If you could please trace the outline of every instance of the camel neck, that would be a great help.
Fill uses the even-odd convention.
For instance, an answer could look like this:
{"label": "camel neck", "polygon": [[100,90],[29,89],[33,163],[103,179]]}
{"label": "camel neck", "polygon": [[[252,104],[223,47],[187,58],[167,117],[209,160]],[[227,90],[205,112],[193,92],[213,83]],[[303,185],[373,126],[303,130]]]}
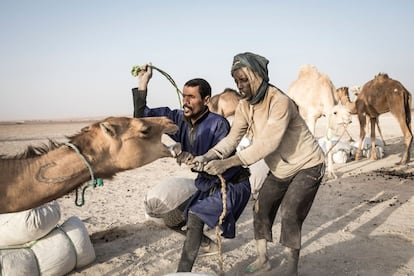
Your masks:
{"label": "camel neck", "polygon": [[78,206],[83,206],[85,201],[83,195],[84,195],[84,191],[89,187],[103,186],[103,180],[100,178],[95,179],[92,167],[91,166],[87,160],[80,152],[78,148],[73,144],[69,142],[64,143],[69,147],[73,149],[81,158],[84,162],[89,171],[91,179],[88,185],[83,188],[82,197],[80,202],[78,202],[78,192],[76,189],[76,195],[75,204]]}

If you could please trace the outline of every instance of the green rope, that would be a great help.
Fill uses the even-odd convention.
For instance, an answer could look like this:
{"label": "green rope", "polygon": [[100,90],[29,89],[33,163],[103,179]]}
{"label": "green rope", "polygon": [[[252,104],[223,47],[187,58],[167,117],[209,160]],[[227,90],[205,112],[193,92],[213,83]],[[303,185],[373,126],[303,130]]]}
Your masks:
{"label": "green rope", "polygon": [[[158,71],[168,79],[171,84],[175,87],[178,99],[180,106],[181,109],[182,107],[182,103],[181,98],[183,95],[182,91],[180,90],[173,79],[169,74],[153,65],[147,65],[154,69]],[[141,70],[140,66],[133,66],[132,70],[131,71],[132,76],[136,77]]]}
{"label": "green rope", "polygon": [[100,178],[95,179],[93,171],[91,166],[84,156],[83,156],[75,145],[71,143],[67,142],[65,144],[73,149],[82,159],[86,165],[89,171],[91,178],[91,179],[87,185],[82,189],[82,193],[81,202],[78,202],[78,189],[76,189],[75,205],[79,207],[83,206],[85,202],[85,195],[84,197],[87,188],[91,187],[95,188],[97,186],[103,186],[103,180]]}

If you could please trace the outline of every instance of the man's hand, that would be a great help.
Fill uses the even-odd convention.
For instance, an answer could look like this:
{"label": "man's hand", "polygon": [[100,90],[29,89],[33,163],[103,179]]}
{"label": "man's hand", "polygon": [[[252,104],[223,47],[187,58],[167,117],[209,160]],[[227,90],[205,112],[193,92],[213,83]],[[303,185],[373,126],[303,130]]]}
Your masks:
{"label": "man's hand", "polygon": [[200,172],[204,171],[204,166],[210,161],[214,159],[214,157],[207,154],[205,154],[203,155],[194,157],[194,158],[190,163],[189,165],[193,171]]}
{"label": "man's hand", "polygon": [[138,89],[141,90],[147,90],[147,86],[149,81],[152,77],[152,70],[151,63],[147,64],[145,64],[141,66],[137,76],[138,78]]}
{"label": "man's hand", "polygon": [[176,160],[179,165],[181,166],[182,164],[183,163],[187,165],[189,165],[189,164],[193,159],[194,158],[192,154],[188,152],[183,151],[178,155]]}
{"label": "man's hand", "polygon": [[204,171],[209,174],[212,175],[218,175],[223,173],[228,169],[232,167],[238,166],[243,164],[242,163],[240,159],[239,159],[237,155],[235,155],[231,157],[223,160],[213,160],[204,165]]}

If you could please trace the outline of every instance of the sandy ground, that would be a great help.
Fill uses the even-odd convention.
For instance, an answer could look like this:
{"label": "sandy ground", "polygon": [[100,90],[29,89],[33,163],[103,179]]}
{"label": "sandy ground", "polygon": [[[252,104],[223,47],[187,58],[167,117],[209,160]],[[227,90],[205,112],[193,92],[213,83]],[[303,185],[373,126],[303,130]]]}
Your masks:
{"label": "sandy ground", "polygon": [[[335,165],[335,170],[340,177],[336,180],[324,179],[310,213],[304,224],[299,274],[312,276],[321,275],[414,275],[414,160],[407,166],[393,165],[400,159],[403,146],[401,131],[396,120],[389,113],[380,116],[380,122],[386,142],[384,158],[376,161],[364,160]],[[178,166],[173,159],[160,159],[152,164],[117,175],[114,179],[105,181],[104,186],[86,191],[86,204],[82,207],[75,207],[73,193],[58,200],[62,211],[61,222],[74,215],[82,219],[89,232],[97,257],[92,264],[69,275],[161,275],[174,272],[177,266],[184,237],[145,218],[144,198],[147,191],[162,179],[177,176],[194,176],[187,168]],[[0,154],[12,155],[21,152],[28,145],[34,145],[45,142],[47,138],[64,141],[66,136],[75,133],[90,122],[62,122],[6,124],[0,125]],[[246,275],[243,268],[255,259],[252,219],[252,201],[250,201],[237,224],[237,238],[223,240],[224,275]],[[272,232],[276,240],[268,247],[273,270],[265,275],[279,275],[282,268],[278,263],[283,254],[283,248],[277,243],[280,231],[280,222],[278,216]],[[197,258],[193,271],[216,274],[220,271],[217,256]],[[356,140],[359,132],[355,117],[349,131]],[[323,119],[318,122],[316,136],[322,136],[325,123]],[[214,229],[207,234],[214,238]],[[414,157],[413,148],[410,155]]]}

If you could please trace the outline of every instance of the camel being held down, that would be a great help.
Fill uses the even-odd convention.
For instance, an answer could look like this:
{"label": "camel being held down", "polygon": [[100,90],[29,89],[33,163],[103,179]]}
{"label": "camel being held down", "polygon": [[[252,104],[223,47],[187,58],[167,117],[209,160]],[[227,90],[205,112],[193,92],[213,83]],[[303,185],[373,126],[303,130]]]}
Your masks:
{"label": "camel being held down", "polygon": [[319,71],[315,66],[309,64],[301,66],[297,79],[293,81],[288,90],[287,95],[295,101],[298,106],[300,114],[301,114],[313,135],[315,133],[316,120],[323,116],[327,117],[333,106],[338,104],[338,100],[335,87],[327,75]]}
{"label": "camel being held down", "polygon": [[[0,213],[7,213],[21,211],[37,207],[45,203],[58,198],[72,191],[91,179],[93,174],[96,178],[110,178],[119,172],[136,168],[147,164],[163,157],[172,157],[175,153],[172,147],[168,147],[162,143],[161,138],[164,133],[173,134],[179,129],[172,121],[165,117],[142,118],[110,117],[83,128],[80,133],[68,137],[68,143],[58,143],[51,141],[49,146],[37,147],[28,147],[24,153],[11,157],[0,156]],[[177,152],[179,147],[175,146]]]}
{"label": "camel being held down", "polygon": [[[411,95],[407,89],[398,81],[390,78],[387,74],[380,73],[373,79],[364,84],[359,94],[351,107],[358,115],[360,126],[360,137],[358,149],[357,148],[355,159],[360,161],[362,150],[362,144],[366,134],[365,128],[366,124],[366,116],[370,117],[371,129],[371,148],[375,149],[375,126],[379,115],[387,112],[391,112],[398,122],[402,131],[404,138],[404,150],[401,159],[397,164],[407,164],[410,160],[410,149],[413,138],[411,127]],[[377,160],[376,150],[371,150],[371,160]]]}

